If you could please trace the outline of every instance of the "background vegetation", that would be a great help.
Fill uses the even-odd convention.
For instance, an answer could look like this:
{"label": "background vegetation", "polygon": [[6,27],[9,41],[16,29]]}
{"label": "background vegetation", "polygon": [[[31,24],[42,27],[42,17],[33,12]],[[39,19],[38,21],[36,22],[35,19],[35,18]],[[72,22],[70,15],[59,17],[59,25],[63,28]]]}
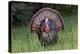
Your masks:
{"label": "background vegetation", "polygon": [[[11,47],[12,52],[25,52],[40,51],[46,51],[53,50],[51,51],[56,50],[64,50],[73,49],[77,49],[78,47],[78,33],[77,35],[78,31],[78,24],[77,26],[78,22],[77,23],[78,19],[78,15],[77,11],[78,13],[77,7],[78,9],[77,5],[73,5],[59,4],[53,4],[41,3],[37,3],[21,2],[10,2],[11,6],[10,5],[11,11],[10,10],[11,14],[11,18],[10,16],[11,20],[11,41],[10,39],[11,43],[12,49]],[[58,41],[55,45],[53,44],[54,45],[49,45],[49,46],[45,48],[46,47],[41,46],[40,42],[38,40],[37,34],[35,33],[31,33],[30,30],[30,22],[32,18],[33,15],[42,8],[43,8],[45,7],[49,7],[54,9],[60,12],[60,13],[63,17],[64,21],[65,28],[64,26],[64,31],[62,31],[58,33],[59,37]]]}

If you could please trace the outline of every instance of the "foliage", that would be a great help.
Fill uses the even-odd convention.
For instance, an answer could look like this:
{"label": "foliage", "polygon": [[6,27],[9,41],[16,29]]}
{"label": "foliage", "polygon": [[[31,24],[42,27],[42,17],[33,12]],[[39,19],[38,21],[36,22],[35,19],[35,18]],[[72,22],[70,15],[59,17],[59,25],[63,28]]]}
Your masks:
{"label": "foliage", "polygon": [[12,2],[11,5],[11,15],[12,13],[11,17],[12,16],[11,20],[12,18],[12,23],[15,25],[19,25],[17,26],[21,25],[25,25],[27,21],[30,21],[31,19],[31,15],[32,17],[33,11],[32,13],[33,7],[32,6],[28,6],[32,4],[27,5],[24,3],[18,3]]}
{"label": "foliage", "polygon": [[10,10],[11,14],[11,18],[12,26],[13,24],[17,26],[26,25],[27,23],[25,22],[30,21],[31,21],[32,16],[38,11],[42,8],[47,7],[53,8],[54,9],[60,12],[62,16],[63,15],[68,15],[72,13],[73,11],[74,13],[77,8],[77,5],[70,5],[56,4],[51,4],[47,3],[49,4],[45,3],[36,3],[22,2],[10,2],[11,4],[10,9],[11,7],[11,12]]}

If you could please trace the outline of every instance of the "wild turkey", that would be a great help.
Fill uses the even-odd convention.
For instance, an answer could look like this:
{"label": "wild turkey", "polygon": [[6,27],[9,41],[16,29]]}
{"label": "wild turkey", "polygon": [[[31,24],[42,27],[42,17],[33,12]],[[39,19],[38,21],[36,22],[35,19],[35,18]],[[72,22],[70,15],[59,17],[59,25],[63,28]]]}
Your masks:
{"label": "wild turkey", "polygon": [[38,35],[38,39],[40,40],[41,44],[46,45],[53,42],[57,42],[58,36],[58,32],[64,29],[64,23],[62,17],[59,13],[59,12],[50,8],[42,8],[42,9],[38,11],[35,15],[33,15],[31,23],[31,31],[35,31]]}

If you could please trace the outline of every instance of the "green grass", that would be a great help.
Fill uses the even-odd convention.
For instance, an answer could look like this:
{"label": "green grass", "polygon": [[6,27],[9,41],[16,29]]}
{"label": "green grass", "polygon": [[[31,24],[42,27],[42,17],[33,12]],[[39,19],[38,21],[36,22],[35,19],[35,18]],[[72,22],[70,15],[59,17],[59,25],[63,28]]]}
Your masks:
{"label": "green grass", "polygon": [[77,23],[78,25],[77,21],[78,19],[77,18],[77,14],[71,14],[73,15],[63,16],[65,25],[64,29],[65,30],[58,33],[59,38],[57,43],[54,45],[53,44],[48,46],[49,47],[45,47],[41,46],[40,42],[38,40],[37,34],[33,33],[31,33],[29,27],[18,27],[12,28],[11,34],[12,38],[12,52],[27,52],[42,51],[47,51],[62,50],[77,49],[78,47],[78,27]]}

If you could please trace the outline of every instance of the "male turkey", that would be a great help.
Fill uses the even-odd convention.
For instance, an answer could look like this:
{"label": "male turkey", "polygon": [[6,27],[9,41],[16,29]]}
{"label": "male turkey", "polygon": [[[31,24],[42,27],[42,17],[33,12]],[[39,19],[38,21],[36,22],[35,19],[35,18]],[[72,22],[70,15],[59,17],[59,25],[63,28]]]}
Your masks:
{"label": "male turkey", "polygon": [[35,31],[38,35],[38,39],[39,39],[42,45],[46,45],[52,43],[53,42],[57,42],[58,36],[58,32],[64,29],[64,23],[62,17],[59,13],[59,12],[50,8],[42,8],[42,9],[38,11],[35,15],[33,15],[31,23],[31,31]]}

